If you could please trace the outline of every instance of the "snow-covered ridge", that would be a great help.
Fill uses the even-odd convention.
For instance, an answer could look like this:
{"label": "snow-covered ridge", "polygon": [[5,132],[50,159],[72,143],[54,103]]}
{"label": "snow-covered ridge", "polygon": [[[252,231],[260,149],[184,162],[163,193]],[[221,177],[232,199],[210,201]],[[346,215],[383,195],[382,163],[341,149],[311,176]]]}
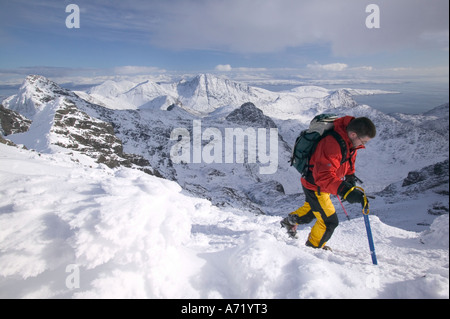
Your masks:
{"label": "snow-covered ridge", "polygon": [[20,88],[18,94],[11,96],[3,101],[4,106],[21,114],[30,119],[40,110],[44,108],[46,104],[54,100],[56,96],[76,96],[73,92],[62,88],[54,82],[42,76],[36,75],[30,75],[25,80],[23,84]]}
{"label": "snow-covered ridge", "polygon": [[[89,115],[81,109],[90,110],[92,115],[98,107],[81,99],[74,93],[60,87],[55,83],[41,76],[28,76],[20,89],[18,94],[4,101],[5,105],[11,109],[28,116],[32,121],[28,119],[28,126],[24,129],[6,134],[14,143],[24,145],[28,148],[47,153],[59,152],[63,149],[73,150],[85,154],[110,167],[116,167],[120,165],[130,166],[134,165],[151,172],[147,161],[139,156],[124,153],[122,142],[115,134],[111,124]],[[15,119],[10,116],[10,120],[18,124],[21,119]]]}
{"label": "snow-covered ridge", "polygon": [[430,129],[448,137],[449,132],[448,128],[449,116],[449,103],[447,103],[436,107],[422,114],[417,114],[413,115],[409,114],[393,113],[389,115],[393,116],[403,122],[409,123],[422,127],[426,129]]}

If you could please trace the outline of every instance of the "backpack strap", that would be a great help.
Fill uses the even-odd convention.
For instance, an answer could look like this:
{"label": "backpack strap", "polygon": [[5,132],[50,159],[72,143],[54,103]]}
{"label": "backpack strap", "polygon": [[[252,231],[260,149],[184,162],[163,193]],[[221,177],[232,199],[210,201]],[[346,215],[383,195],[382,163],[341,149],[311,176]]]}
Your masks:
{"label": "backpack strap", "polygon": [[[353,151],[347,159],[347,155],[348,151],[347,146],[345,140],[343,139],[339,133],[338,133],[333,129],[330,130],[326,132],[325,132],[321,138],[322,139],[327,136],[329,135],[333,136],[338,143],[340,147],[342,156],[341,165],[347,161],[351,162],[350,163],[351,169],[353,169],[353,164],[351,160],[352,155],[353,157]],[[315,185],[315,182],[311,172],[310,168],[314,167],[314,165],[307,165],[307,171],[304,177],[308,182]],[[317,143],[314,148],[313,152],[310,154],[313,154],[318,143]]]}
{"label": "backpack strap", "polygon": [[341,149],[341,153],[342,157],[341,164],[345,163],[346,161],[350,161],[350,165],[352,166],[351,157],[347,158],[347,154],[348,152],[346,143],[340,134],[339,134],[333,129],[329,131],[328,131],[326,135],[332,135],[336,140],[339,144]]}

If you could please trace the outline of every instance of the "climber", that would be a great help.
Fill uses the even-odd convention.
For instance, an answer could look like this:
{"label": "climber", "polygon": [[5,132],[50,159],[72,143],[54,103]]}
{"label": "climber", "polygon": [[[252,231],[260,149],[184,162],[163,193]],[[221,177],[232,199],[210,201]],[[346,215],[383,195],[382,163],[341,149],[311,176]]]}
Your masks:
{"label": "climber", "polygon": [[335,209],[330,198],[330,194],[339,196],[350,203],[360,203],[363,207],[368,204],[364,200],[364,193],[354,187],[356,183],[355,168],[355,161],[358,150],[364,149],[366,143],[376,136],[376,128],[372,121],[365,117],[355,118],[348,115],[334,120],[334,129],[345,142],[348,151],[346,160],[343,161],[340,143],[333,135],[328,135],[321,139],[311,157],[308,172],[300,179],[306,199],[304,205],[291,213],[281,221],[281,225],[286,228],[289,235],[293,238],[297,238],[297,225],[306,224],[316,219],[306,242],[307,246],[316,248],[331,249],[325,244],[331,237],[339,222]]}

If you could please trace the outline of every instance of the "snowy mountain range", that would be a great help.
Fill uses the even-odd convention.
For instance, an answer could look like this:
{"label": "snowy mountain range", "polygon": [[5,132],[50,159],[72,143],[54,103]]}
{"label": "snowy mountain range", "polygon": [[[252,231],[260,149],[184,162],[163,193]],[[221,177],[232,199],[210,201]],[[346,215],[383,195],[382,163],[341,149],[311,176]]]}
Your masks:
{"label": "snowy mountain range", "polygon": [[[288,163],[293,143],[299,132],[307,127],[312,117],[320,113],[329,112],[339,115],[368,116],[377,126],[378,135],[358,155],[356,175],[365,182],[361,185],[377,198],[372,201],[374,214],[384,222],[397,227],[401,224],[407,231],[426,231],[437,216],[448,215],[448,157],[449,105],[443,105],[420,115],[385,114],[365,105],[358,105],[351,96],[372,93],[349,89],[329,90],[320,87],[308,86],[282,92],[272,92],[208,74],[201,74],[191,79],[170,83],[159,83],[148,81],[140,83],[108,81],[85,92],[74,92],[64,89],[45,77],[33,75],[26,78],[18,93],[4,100],[0,109],[2,139],[60,160],[66,158],[75,163],[89,163],[94,175],[105,164],[108,171],[131,188],[127,176],[138,183],[143,180],[158,187],[173,189],[174,185],[147,180],[155,177],[139,177],[123,168],[139,170],[177,183],[186,195],[205,200],[232,220],[237,218],[235,214],[273,221],[294,210],[302,203],[300,176]],[[222,233],[205,231],[205,227],[219,227],[197,221],[191,228],[198,235],[216,236]],[[107,189],[111,198],[117,199],[115,187],[102,183],[96,176],[91,183],[102,184],[101,189]],[[144,197],[140,191],[137,200],[130,196],[129,201],[134,208],[143,203]],[[141,184],[147,192],[165,197],[164,191]],[[359,218],[362,212],[356,207],[347,207],[351,218]],[[98,260],[90,264],[89,256],[80,251],[75,254],[83,257],[88,267],[96,267]],[[77,221],[72,219],[70,209],[59,217],[73,225]],[[189,214],[200,211],[199,203],[192,203]],[[174,210],[185,200],[175,194]],[[172,211],[166,218],[184,229],[174,218]],[[172,295],[154,293],[158,298]],[[175,235],[165,233],[167,241]],[[80,179],[77,188],[82,188]],[[166,231],[177,231],[172,227]],[[228,295],[222,291],[219,295]]]}
{"label": "snowy mountain range", "polygon": [[[276,199],[286,203],[286,195],[295,197],[300,192],[299,177],[294,170],[287,165],[294,140],[301,130],[305,128],[312,117],[321,112],[330,112],[342,115],[366,116],[372,118],[378,129],[378,136],[365,151],[360,152],[358,161],[357,174],[365,183],[368,192],[379,191],[405,177],[409,172],[448,159],[448,105],[439,107],[433,111],[439,115],[429,113],[412,117],[387,115],[365,105],[357,105],[348,89],[331,91],[318,87],[302,87],[286,92],[272,92],[206,74],[202,74],[192,79],[173,83],[155,83],[148,81],[134,85],[130,82],[106,82],[84,93],[67,91],[48,79],[38,76],[28,76],[17,94],[3,101],[4,106],[34,120],[29,132],[10,136],[13,142],[41,152],[47,152],[58,146],[80,151],[105,161],[113,166],[120,161],[129,162],[121,151],[137,156],[136,163],[157,175],[177,182],[185,189],[197,195],[211,199],[214,204],[248,208],[254,211],[272,214],[284,208]],[[226,163],[224,154],[211,163],[199,162],[194,164],[194,123],[200,123],[198,130],[202,136],[201,147],[205,146],[213,137],[202,134],[208,129],[217,130],[221,134],[220,151],[225,152],[225,130],[230,129],[252,129],[255,136],[258,129],[266,129],[266,152],[270,151],[269,128],[278,129],[276,165],[276,174],[259,174],[260,167],[267,167],[271,163],[252,163],[247,159],[244,163],[236,164],[236,149],[243,146],[248,156],[249,144],[236,138],[232,163]],[[175,129],[182,129],[189,133],[191,147],[188,161],[178,164],[173,163],[170,152],[176,142],[170,136]],[[245,105],[253,105],[253,111],[244,112]],[[258,196],[259,191],[268,196]]]}

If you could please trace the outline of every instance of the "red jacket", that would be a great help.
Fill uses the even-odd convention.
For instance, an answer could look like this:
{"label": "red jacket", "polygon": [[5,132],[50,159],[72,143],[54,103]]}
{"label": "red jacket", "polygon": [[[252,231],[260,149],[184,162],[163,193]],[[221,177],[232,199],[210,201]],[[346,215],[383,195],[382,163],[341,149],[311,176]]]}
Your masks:
{"label": "red jacket", "polygon": [[351,157],[350,160],[341,164],[342,158],[342,154],[340,145],[334,137],[330,135],[325,137],[318,143],[317,147],[310,160],[310,165],[313,165],[312,172],[312,176],[314,179],[314,184],[309,182],[304,178],[301,179],[302,184],[305,188],[316,191],[317,191],[320,186],[320,192],[330,193],[336,195],[339,187],[346,175],[350,175],[355,173],[355,161],[358,149],[366,148],[363,145],[359,146],[355,149],[347,134],[346,128],[350,122],[354,117],[347,116],[334,120],[334,130],[343,138],[347,145],[347,157]]}

